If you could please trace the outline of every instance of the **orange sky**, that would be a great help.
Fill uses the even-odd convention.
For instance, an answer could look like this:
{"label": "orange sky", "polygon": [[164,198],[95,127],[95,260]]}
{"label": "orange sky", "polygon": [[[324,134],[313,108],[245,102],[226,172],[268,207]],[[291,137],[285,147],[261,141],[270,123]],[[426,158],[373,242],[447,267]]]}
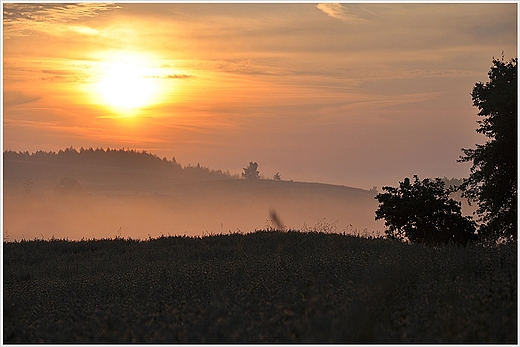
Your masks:
{"label": "orange sky", "polygon": [[416,4],[373,3],[351,4],[197,4],[82,3],[78,4],[3,3],[3,148],[19,151],[57,150],[69,147],[102,147],[143,149],[169,159],[174,156],[182,165],[197,164],[238,173],[251,161],[258,161],[260,173],[270,179],[277,170],[283,179],[341,184],[368,189],[373,186],[394,185],[405,177],[468,177],[470,165],[457,163],[461,147],[470,148],[486,139],[475,132],[478,110],[472,106],[470,92],[477,81],[486,81],[492,57],[509,59],[517,56],[517,3],[491,4]]}

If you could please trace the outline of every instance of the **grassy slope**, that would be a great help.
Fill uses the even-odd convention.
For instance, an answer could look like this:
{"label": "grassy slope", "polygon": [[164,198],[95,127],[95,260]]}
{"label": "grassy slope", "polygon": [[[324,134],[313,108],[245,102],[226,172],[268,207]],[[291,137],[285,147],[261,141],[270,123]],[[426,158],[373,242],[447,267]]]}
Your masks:
{"label": "grassy slope", "polygon": [[492,248],[474,246],[462,249],[455,247],[432,248],[380,239],[366,239],[334,234],[287,232],[257,232],[245,235],[220,235],[201,238],[169,237],[140,242],[122,239],[78,242],[54,241],[36,241],[4,244],[4,342],[130,342],[460,342],[517,342],[517,244]]}

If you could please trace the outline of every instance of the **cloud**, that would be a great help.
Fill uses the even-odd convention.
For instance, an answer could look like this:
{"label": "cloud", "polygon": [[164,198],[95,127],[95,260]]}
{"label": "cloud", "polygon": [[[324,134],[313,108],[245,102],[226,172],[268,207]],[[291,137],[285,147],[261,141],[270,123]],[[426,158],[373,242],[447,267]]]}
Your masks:
{"label": "cloud", "polygon": [[95,29],[89,27],[83,26],[70,26],[69,29],[81,34],[88,35],[95,35],[99,34],[99,31]]}
{"label": "cloud", "polygon": [[341,18],[344,12],[341,4],[337,3],[322,3],[315,6],[326,14],[334,18]]}
{"label": "cloud", "polygon": [[144,76],[145,78],[164,79],[182,79],[191,78],[195,77],[193,75],[181,74],[169,74],[164,76],[160,76],[154,75]]}
{"label": "cloud", "polygon": [[183,74],[175,74],[173,75],[168,75],[164,78],[171,79],[177,79],[190,78],[194,76]]}
{"label": "cloud", "polygon": [[[12,37],[21,36],[28,36],[34,31],[50,31],[48,25],[61,25],[86,18],[98,16],[103,12],[119,8],[119,6],[109,3],[50,4],[36,3],[5,3],[3,6],[3,15],[4,37],[8,39]],[[97,30],[85,26],[73,25],[67,29],[89,35],[96,34]]]}
{"label": "cloud", "polygon": [[101,12],[120,7],[109,3],[90,3],[68,4],[49,4],[27,3],[15,4],[17,3],[5,3],[3,17],[4,23],[8,23],[28,21],[43,22],[68,22],[86,17],[91,17],[96,16]]}
{"label": "cloud", "polygon": [[33,95],[26,94],[19,91],[4,91],[3,96],[4,99],[3,102],[4,107],[19,105],[29,103],[41,99],[41,96]]}
{"label": "cloud", "polygon": [[368,10],[361,4],[351,4],[329,3],[322,3],[315,6],[329,16],[346,22],[363,22],[373,17],[374,13]]}

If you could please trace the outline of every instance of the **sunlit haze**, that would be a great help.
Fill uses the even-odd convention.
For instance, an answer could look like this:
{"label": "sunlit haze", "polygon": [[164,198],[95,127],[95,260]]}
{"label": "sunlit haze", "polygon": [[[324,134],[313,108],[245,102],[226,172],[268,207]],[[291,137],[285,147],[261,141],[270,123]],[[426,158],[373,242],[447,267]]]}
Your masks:
{"label": "sunlit haze", "polygon": [[114,111],[124,113],[124,110],[134,110],[144,108],[153,105],[161,89],[159,84],[155,81],[154,70],[148,66],[154,63],[145,58],[139,59],[135,53],[122,51],[105,58],[100,65],[100,70],[95,72],[93,78],[99,79],[92,91],[98,99],[98,102],[109,107]]}

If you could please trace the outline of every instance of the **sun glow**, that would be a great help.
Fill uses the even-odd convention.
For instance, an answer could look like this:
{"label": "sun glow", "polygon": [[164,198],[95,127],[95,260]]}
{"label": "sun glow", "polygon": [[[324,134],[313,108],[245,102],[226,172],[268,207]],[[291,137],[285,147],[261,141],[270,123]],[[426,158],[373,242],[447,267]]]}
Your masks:
{"label": "sun glow", "polygon": [[115,111],[126,113],[153,105],[159,101],[161,92],[159,75],[157,69],[153,67],[154,63],[152,58],[132,53],[119,52],[109,54],[100,65],[98,72],[98,82],[94,87],[97,102],[109,107]]}

